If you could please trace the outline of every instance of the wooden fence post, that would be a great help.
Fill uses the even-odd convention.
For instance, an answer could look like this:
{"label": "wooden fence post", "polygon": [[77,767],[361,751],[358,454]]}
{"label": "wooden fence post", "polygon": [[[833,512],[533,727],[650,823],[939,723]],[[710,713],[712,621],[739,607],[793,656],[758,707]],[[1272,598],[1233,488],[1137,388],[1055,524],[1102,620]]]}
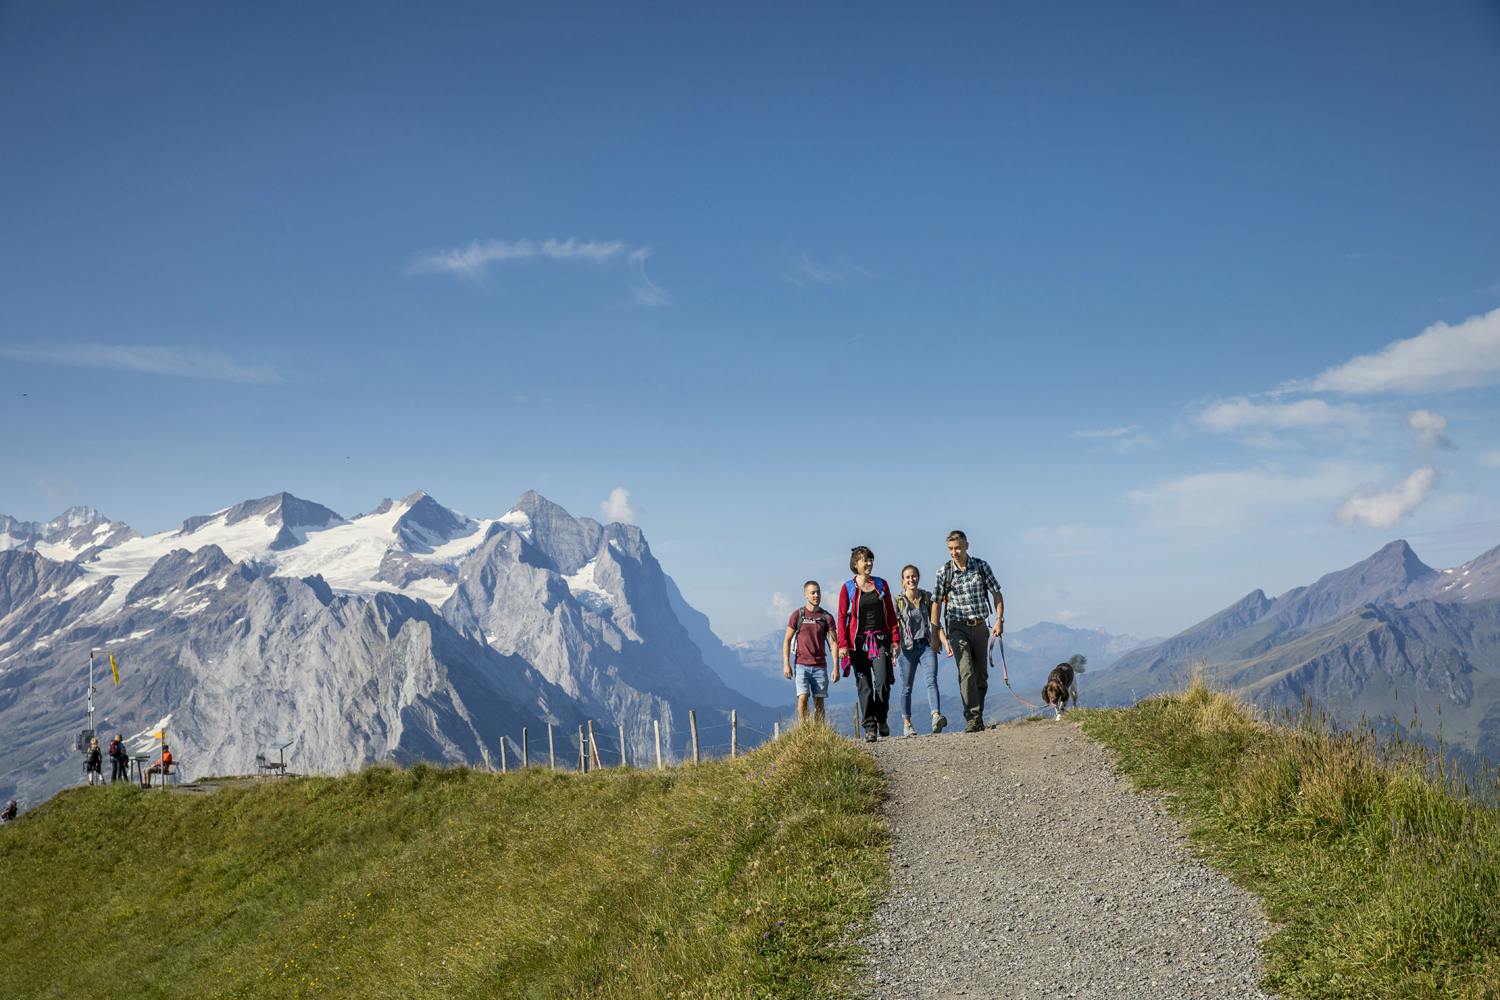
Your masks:
{"label": "wooden fence post", "polygon": [[780,736],[780,726],[779,721],[773,722],[773,740],[779,740]]}
{"label": "wooden fence post", "polygon": [[655,742],[655,752],[656,770],[663,770],[660,727],[659,720],[653,720],[653,727]]}
{"label": "wooden fence post", "polygon": [[523,769],[529,767],[529,736],[527,728],[523,726],[521,743],[522,751],[522,765]]}
{"label": "wooden fence post", "polygon": [[501,736],[500,741],[500,750],[501,774],[508,773],[508,768],[505,736]]}
{"label": "wooden fence post", "polygon": [[553,725],[548,721],[547,729],[549,768],[554,771],[556,770],[554,740]]}
{"label": "wooden fence post", "polygon": [[731,712],[730,727],[731,731],[730,748],[730,755],[731,759],[737,758],[737,709],[732,708]]}
{"label": "wooden fence post", "polygon": [[588,755],[589,768],[592,770],[601,769],[603,765],[598,743],[594,733],[592,719],[587,722],[587,732],[589,748]]}
{"label": "wooden fence post", "polygon": [[622,722],[618,726],[618,732],[621,758],[620,765],[623,768],[628,766],[625,738],[625,728]]}
{"label": "wooden fence post", "polygon": [[699,743],[697,723],[695,710],[689,709],[689,717],[691,737],[691,758],[694,765],[699,764]]}
{"label": "wooden fence post", "polygon": [[581,774],[587,771],[585,739],[585,731],[584,726],[580,724],[578,728],[578,747],[579,749],[578,770]]}
{"label": "wooden fence post", "polygon": [[859,737],[859,732],[860,714],[857,700],[852,706],[852,725],[851,738],[857,740]]}

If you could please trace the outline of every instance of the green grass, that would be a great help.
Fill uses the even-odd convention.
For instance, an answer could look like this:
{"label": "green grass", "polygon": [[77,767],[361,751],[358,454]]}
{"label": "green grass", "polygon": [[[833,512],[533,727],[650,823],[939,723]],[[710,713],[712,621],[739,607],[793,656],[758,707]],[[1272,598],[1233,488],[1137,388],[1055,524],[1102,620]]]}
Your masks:
{"label": "green grass", "polygon": [[122,786],[68,791],[0,831],[0,940],[6,941],[5,996],[74,998],[489,997],[822,997],[843,995],[855,976],[855,938],[865,928],[887,880],[887,843],[878,808],[884,785],[869,756],[825,728],[805,727],[743,759],[663,772],[605,771],[582,777],[536,770],[499,776],[459,768],[374,769],[343,778],[270,781],[204,796],[146,793]]}
{"label": "green grass", "polygon": [[1139,785],[1169,791],[1173,810],[1214,863],[1264,899],[1269,916],[1279,927],[1266,944],[1266,986],[1287,998],[1500,998],[1500,814],[1443,772],[1435,759],[1417,747],[1379,743],[1370,732],[1340,733],[1320,724],[1272,725],[1256,718],[1228,696],[1210,690],[1200,676],[1184,694],[1151,698],[1130,709],[1079,712],[1084,731],[1117,751],[1120,765]]}

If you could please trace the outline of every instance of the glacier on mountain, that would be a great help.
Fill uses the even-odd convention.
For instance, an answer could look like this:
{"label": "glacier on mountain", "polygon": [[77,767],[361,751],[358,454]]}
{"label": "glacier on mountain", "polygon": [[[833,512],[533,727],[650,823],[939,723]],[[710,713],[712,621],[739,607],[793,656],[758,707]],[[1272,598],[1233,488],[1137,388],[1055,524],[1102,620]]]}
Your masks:
{"label": "glacier on mountain", "polygon": [[[83,725],[83,698],[90,647],[106,647],[119,661],[123,683],[115,689],[104,670],[96,696],[100,736],[140,731],[144,722],[170,716],[170,742],[188,774],[252,772],[255,754],[291,738],[293,770],[337,773],[380,760],[492,763],[504,738],[514,758],[523,726],[531,729],[534,748],[549,723],[565,739],[591,719],[609,742],[606,759],[646,753],[657,722],[669,753],[684,752],[689,708],[707,725],[735,710],[748,725],[768,730],[775,712],[728,688],[705,663],[703,627],[686,628],[673,609],[680,597],[636,526],[580,519],[532,491],[497,518],[472,518],[447,509],[420,491],[351,518],[283,492],[185,519],[177,529],[143,537],[89,509],[45,526],[0,518],[7,545],[0,553],[0,794],[34,802],[77,780],[82,770],[72,740]],[[69,541],[70,560],[52,558],[43,547]],[[109,542],[89,546],[81,531]]]}

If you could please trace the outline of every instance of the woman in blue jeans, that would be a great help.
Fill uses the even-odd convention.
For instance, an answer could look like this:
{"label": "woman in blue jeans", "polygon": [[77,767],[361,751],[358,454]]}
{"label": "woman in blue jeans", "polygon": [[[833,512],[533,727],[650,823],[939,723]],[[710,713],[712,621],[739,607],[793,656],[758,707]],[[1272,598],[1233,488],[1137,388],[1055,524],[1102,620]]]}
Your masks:
{"label": "woman in blue jeans", "polygon": [[902,681],[901,698],[904,737],[918,734],[911,720],[913,684],[918,666],[922,667],[934,734],[941,732],[948,722],[940,711],[940,697],[937,682],[937,661],[930,620],[932,598],[930,592],[918,589],[919,571],[914,565],[906,565],[902,572],[903,592],[897,595],[896,607],[902,623],[900,656],[898,660],[899,674]]}

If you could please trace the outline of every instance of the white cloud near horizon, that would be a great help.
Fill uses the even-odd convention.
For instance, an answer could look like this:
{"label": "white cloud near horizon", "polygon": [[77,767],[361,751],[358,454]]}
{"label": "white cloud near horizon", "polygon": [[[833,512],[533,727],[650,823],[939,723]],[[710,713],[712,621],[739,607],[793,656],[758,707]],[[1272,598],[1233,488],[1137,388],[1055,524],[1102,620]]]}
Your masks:
{"label": "white cloud near horizon", "polygon": [[615,487],[600,505],[601,512],[607,522],[617,522],[627,524],[635,524],[640,513],[631,503],[629,490],[623,487]]}
{"label": "white cloud near horizon", "polygon": [[1243,397],[1236,397],[1207,405],[1195,413],[1193,419],[1200,425],[1218,433],[1253,431],[1365,426],[1369,421],[1371,414],[1355,404],[1331,405],[1320,399],[1309,399],[1288,403],[1277,401],[1258,401]]}
{"label": "white cloud near horizon", "polygon": [[1347,498],[1336,510],[1335,516],[1339,522],[1348,526],[1388,528],[1417,509],[1428,498],[1439,478],[1435,468],[1427,466],[1415,470],[1396,486],[1386,490],[1364,489]]}
{"label": "white cloud near horizon", "polygon": [[768,617],[784,621],[789,618],[794,604],[786,595],[780,592],[774,592],[771,597],[770,604],[765,608],[765,612]]}
{"label": "white cloud near horizon", "polygon": [[1331,391],[1349,394],[1404,393],[1474,388],[1500,382],[1500,309],[1473,316],[1454,326],[1438,321],[1414,337],[1394,342],[1372,354],[1359,356],[1327,370],[1310,380],[1289,382],[1283,389],[1294,391]]}
{"label": "white cloud near horizon", "polygon": [[670,295],[648,276],[646,265],[653,251],[648,247],[636,247],[619,240],[603,241],[569,238],[565,240],[473,240],[468,245],[421,255],[404,270],[408,276],[438,273],[452,274],[473,281],[482,280],[491,265],[540,260],[555,262],[603,265],[622,264],[628,267],[633,279],[631,294],[634,303],[645,306],[663,306],[672,304]]}
{"label": "white cloud near horizon", "polygon": [[65,366],[102,368],[190,378],[253,384],[270,384],[286,382],[285,378],[272,366],[242,362],[220,352],[188,350],[152,345],[116,345],[97,343],[85,343],[70,346],[40,347],[0,346],[0,356],[17,361]]}
{"label": "white cloud near horizon", "polygon": [[1416,433],[1419,445],[1425,450],[1431,450],[1437,448],[1452,448],[1452,443],[1446,435],[1447,421],[1445,417],[1432,411],[1423,409],[1409,412],[1406,418],[1407,426]]}
{"label": "white cloud near horizon", "polygon": [[1212,529],[1251,528],[1267,519],[1270,515],[1299,507],[1317,505],[1326,511],[1328,504],[1343,498],[1378,475],[1378,470],[1348,461],[1327,461],[1303,473],[1288,472],[1274,466],[1260,466],[1190,474],[1164,480],[1146,488],[1128,491],[1125,498],[1150,514],[1165,529]]}
{"label": "white cloud near horizon", "polygon": [[1480,455],[1479,460],[1480,464],[1494,468],[1500,468],[1500,450],[1493,450]]}
{"label": "white cloud near horizon", "polygon": [[1118,427],[1086,430],[1077,430],[1073,432],[1073,436],[1086,439],[1097,439],[1101,438],[1112,439],[1134,434],[1142,430],[1140,425],[1133,424]]}

